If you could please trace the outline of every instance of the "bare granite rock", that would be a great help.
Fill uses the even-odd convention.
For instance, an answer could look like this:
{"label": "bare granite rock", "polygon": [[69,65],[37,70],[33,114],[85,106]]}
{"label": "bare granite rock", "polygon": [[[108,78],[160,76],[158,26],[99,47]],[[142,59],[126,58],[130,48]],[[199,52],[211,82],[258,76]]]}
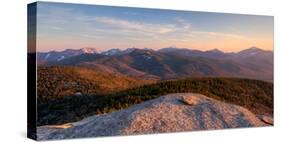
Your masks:
{"label": "bare granite rock", "polygon": [[200,98],[196,96],[186,95],[188,96],[183,96],[181,100],[182,102],[188,105],[196,105],[198,103]]}
{"label": "bare granite rock", "polygon": [[157,99],[147,101],[141,104],[135,105],[126,109],[111,113],[89,117],[78,122],[65,125],[67,128],[56,126],[42,126],[37,128],[38,135],[38,140],[60,139],[69,138],[94,137],[101,136],[129,135],[160,133],[171,132],[192,131],[199,130],[207,130],[229,128],[268,126],[268,123],[254,115],[253,113],[243,107],[218,101],[200,94],[188,93],[179,93],[177,94],[171,94],[157,98]]}

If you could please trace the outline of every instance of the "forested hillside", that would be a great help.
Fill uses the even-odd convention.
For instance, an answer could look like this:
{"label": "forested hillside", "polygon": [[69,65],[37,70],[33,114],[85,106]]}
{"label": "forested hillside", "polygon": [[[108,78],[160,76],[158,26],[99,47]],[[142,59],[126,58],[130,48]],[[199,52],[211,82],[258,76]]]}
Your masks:
{"label": "forested hillside", "polygon": [[97,91],[94,95],[92,93],[80,95],[70,95],[61,97],[54,100],[48,99],[43,99],[38,102],[38,125],[59,124],[77,121],[92,115],[106,113],[126,108],[133,105],[171,93],[177,93],[188,92],[199,93],[212,98],[239,105],[247,108],[256,114],[260,114],[273,115],[273,83],[255,80],[231,78],[188,78],[184,79],[164,81],[145,85],[127,89],[118,89],[108,92],[103,95],[99,95]]}
{"label": "forested hillside", "polygon": [[62,98],[66,96],[81,95],[87,94],[88,95],[101,95],[123,90],[127,89],[131,87],[136,87],[145,84],[149,84],[155,81],[150,81],[139,78],[135,78],[129,77],[119,74],[112,74],[101,71],[88,68],[74,67],[65,67],[62,66],[58,67],[38,67],[37,86],[38,91],[37,94],[38,101],[51,100]]}

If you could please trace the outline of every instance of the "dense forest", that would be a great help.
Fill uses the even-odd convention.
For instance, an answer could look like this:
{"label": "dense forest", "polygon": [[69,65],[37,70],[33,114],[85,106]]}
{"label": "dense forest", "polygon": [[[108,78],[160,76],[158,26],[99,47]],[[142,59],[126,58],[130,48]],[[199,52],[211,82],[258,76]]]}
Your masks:
{"label": "dense forest", "polygon": [[37,94],[38,101],[45,101],[62,98],[66,96],[78,95],[82,94],[93,95],[102,95],[107,94],[118,91],[125,90],[131,87],[135,87],[147,84],[153,83],[155,81],[140,79],[142,78],[136,78],[125,76],[125,75],[109,73],[102,71],[89,68],[75,67],[66,67],[62,66],[58,67],[52,66],[54,67],[38,67],[37,87],[38,95]]}
{"label": "dense forest", "polygon": [[[98,74],[95,75],[90,73],[91,78],[96,78],[91,81],[87,79],[80,76],[77,78],[77,73],[74,72],[72,67],[67,74],[74,77],[65,76],[58,78],[58,74],[63,75],[67,73],[61,73],[63,69],[53,68],[53,70],[61,70],[59,71],[49,71],[42,69],[44,70],[38,73],[45,73],[40,75],[42,77],[48,78],[47,83],[45,78],[39,78],[39,82],[51,85],[40,88],[45,85],[39,85],[38,100],[38,125],[62,124],[64,123],[78,121],[88,116],[116,111],[122,109],[124,109],[132,105],[141,103],[148,100],[156,98],[169,93],[176,93],[187,92],[200,93],[213,98],[245,107],[257,114],[273,115],[273,83],[255,80],[232,78],[188,78],[176,80],[170,80],[158,82],[151,82],[143,80],[139,82],[135,82],[130,79],[127,83],[127,86],[119,89],[114,88],[109,91],[102,91],[101,87],[95,84],[93,80],[96,80],[97,76],[102,77]],[[64,95],[56,92],[56,86],[64,85],[71,81],[80,79],[79,84],[76,84],[76,87],[69,87],[75,90],[60,89]],[[123,84],[122,80],[116,76],[116,82]],[[73,93],[78,91],[82,92],[81,95],[73,95]],[[111,80],[108,83],[115,79],[112,76],[107,78]],[[92,83],[94,83],[88,87],[84,87]],[[61,72],[55,74],[53,72]],[[91,87],[96,86],[96,89]],[[56,78],[58,79],[51,79],[49,78]],[[46,94],[49,97],[45,97]]]}

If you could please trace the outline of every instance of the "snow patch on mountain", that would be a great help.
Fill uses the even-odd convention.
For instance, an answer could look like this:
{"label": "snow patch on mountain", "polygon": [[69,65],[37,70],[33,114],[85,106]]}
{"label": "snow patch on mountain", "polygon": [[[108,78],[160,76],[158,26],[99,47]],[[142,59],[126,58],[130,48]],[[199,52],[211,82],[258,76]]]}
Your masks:
{"label": "snow patch on mountain", "polygon": [[98,53],[98,51],[94,48],[81,48],[83,49],[79,49],[84,53],[91,54]]}
{"label": "snow patch on mountain", "polygon": [[66,56],[61,56],[61,57],[56,60],[59,61],[60,61],[64,59],[65,57]]}

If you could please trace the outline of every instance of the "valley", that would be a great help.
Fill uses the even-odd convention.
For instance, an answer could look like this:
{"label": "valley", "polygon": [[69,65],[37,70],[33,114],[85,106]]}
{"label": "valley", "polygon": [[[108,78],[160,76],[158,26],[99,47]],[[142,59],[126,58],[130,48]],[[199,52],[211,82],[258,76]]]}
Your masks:
{"label": "valley", "polygon": [[[121,74],[133,77],[138,77],[142,78],[159,80],[172,79],[186,77],[234,77],[254,79],[269,81],[273,80],[273,51],[267,51],[254,47],[235,53],[225,53],[219,50],[202,51],[177,48],[165,48],[158,50],[129,48],[125,50],[113,50],[113,49],[99,53],[94,49],[89,49],[69,50],[58,52],[37,53],[37,55],[39,66],[75,66],[93,68],[104,72]],[[81,52],[85,50],[88,52]],[[94,52],[89,52],[90,51],[96,51]],[[60,58],[64,57],[64,59]]]}
{"label": "valley", "polygon": [[[84,123],[85,119],[89,118],[102,119],[102,121],[109,116],[149,102],[153,100],[165,97],[170,94],[181,93],[189,93],[200,94],[205,97],[247,109],[240,114],[251,113],[249,118],[243,118],[239,116],[232,116],[236,119],[247,119],[247,123],[237,123],[237,127],[258,126],[267,126],[268,122],[263,122],[263,117],[270,120],[273,118],[273,52],[269,51],[265,51],[257,48],[251,48],[235,53],[225,53],[219,50],[204,51],[174,48],[167,48],[158,50],[129,48],[124,50],[111,49],[103,52],[98,52],[94,49],[67,50],[59,52],[54,51],[46,53],[37,53],[38,62],[37,103],[38,117],[37,124],[41,128],[38,130],[60,133],[59,131],[77,129],[73,125]],[[207,127],[206,125],[206,129],[223,128],[222,126],[214,127]],[[236,126],[236,124],[226,123],[231,128]],[[160,129],[166,129],[166,125],[161,125]],[[226,110],[218,113],[226,113],[231,110]],[[195,120],[194,123],[200,122],[203,120]],[[72,137],[80,137],[78,133]],[[212,112],[213,117],[219,117]],[[188,128],[182,128],[182,130],[188,130]],[[216,111],[221,108],[214,108]],[[122,133],[118,129],[117,133]],[[130,132],[125,134],[135,134]],[[162,111],[168,111],[163,108]],[[160,130],[154,132],[163,132]],[[99,136],[101,134],[92,134]],[[42,138],[46,137],[45,133]],[[197,128],[200,130],[205,128]]]}

